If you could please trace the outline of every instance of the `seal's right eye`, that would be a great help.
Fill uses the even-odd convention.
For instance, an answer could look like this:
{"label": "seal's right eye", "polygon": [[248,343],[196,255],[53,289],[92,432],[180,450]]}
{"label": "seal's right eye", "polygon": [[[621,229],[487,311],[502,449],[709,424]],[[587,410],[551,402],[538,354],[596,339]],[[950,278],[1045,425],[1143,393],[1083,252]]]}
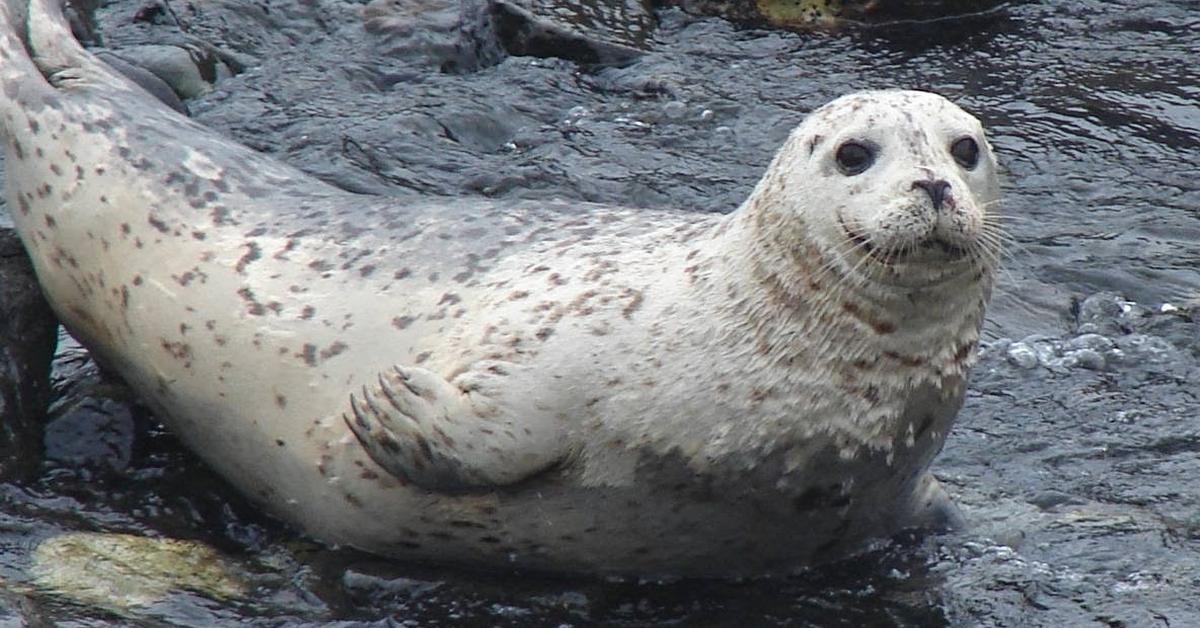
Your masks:
{"label": "seal's right eye", "polygon": [[860,174],[866,170],[873,164],[875,157],[875,152],[873,148],[857,142],[850,141],[841,145],[836,152],[836,162],[841,173],[847,176],[854,176]]}
{"label": "seal's right eye", "polygon": [[954,142],[951,146],[950,151],[955,160],[964,168],[968,170],[972,169],[978,164],[979,158],[979,147],[977,142],[973,139],[969,137],[964,137]]}

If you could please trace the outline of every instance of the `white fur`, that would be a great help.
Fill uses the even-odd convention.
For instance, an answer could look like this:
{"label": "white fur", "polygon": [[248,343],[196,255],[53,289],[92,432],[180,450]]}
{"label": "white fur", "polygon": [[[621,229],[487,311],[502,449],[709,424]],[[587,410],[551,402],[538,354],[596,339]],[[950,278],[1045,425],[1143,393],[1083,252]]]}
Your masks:
{"label": "white fur", "polygon": [[[841,555],[928,512],[937,486],[925,472],[960,404],[990,286],[994,254],[995,163],[978,121],[936,94],[874,91],[841,98],[815,112],[792,134],[745,205],[726,217],[581,206],[500,206],[479,200],[406,206],[342,193],[164,111],[72,43],[56,10],[39,0],[30,7],[31,56],[53,80],[47,84],[14,34],[21,11],[8,6],[0,30],[0,112],[8,138],[6,193],[49,300],[67,326],[99,357],[112,364],[183,439],[242,491],[319,538],[397,557],[594,572],[712,574],[769,573]],[[850,139],[878,147],[875,165],[852,178],[836,168],[836,148]],[[912,182],[933,177],[948,181],[954,203],[939,213]],[[974,171],[955,164],[948,145],[963,136],[977,139],[982,155]]]}

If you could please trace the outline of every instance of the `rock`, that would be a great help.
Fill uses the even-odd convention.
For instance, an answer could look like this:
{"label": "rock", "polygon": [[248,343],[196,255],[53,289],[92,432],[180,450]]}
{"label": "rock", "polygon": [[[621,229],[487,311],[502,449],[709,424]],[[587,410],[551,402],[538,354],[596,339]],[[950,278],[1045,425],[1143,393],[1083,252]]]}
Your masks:
{"label": "rock", "polygon": [[507,55],[565,59],[579,64],[607,66],[628,64],[641,55],[657,23],[648,0],[624,0],[620,2],[600,3],[577,0],[495,0],[480,3],[455,0],[373,0],[363,11],[364,29],[377,38],[383,54],[410,62],[423,59],[427,65],[444,72],[470,72],[496,64]]}
{"label": "rock", "polygon": [[[209,93],[218,79],[243,72],[246,63],[236,55],[223,51],[201,39],[189,35],[177,21],[173,24],[175,32],[158,32],[153,43],[122,46],[119,42],[113,49],[99,49],[92,51],[107,63],[172,108],[184,114],[188,112],[182,101]],[[105,45],[99,28],[96,13],[101,4],[100,0],[69,0],[67,14],[74,36],[87,47],[98,48]],[[156,3],[144,6],[131,17],[132,21],[154,25],[154,16],[169,13],[169,5]]]}
{"label": "rock", "polygon": [[169,84],[150,71],[131,62],[120,56],[109,51],[96,51],[97,56],[113,68],[148,92],[169,107],[185,115],[191,114],[179,96]]}
{"label": "rock", "polygon": [[25,476],[33,471],[40,462],[43,428],[50,392],[49,377],[51,361],[56,347],[58,322],[43,297],[21,242],[12,228],[0,229],[0,478],[11,479]]}
{"label": "rock", "polygon": [[117,613],[158,603],[172,595],[198,594],[217,600],[245,598],[250,588],[243,570],[210,547],[197,542],[171,539],[158,539],[122,534],[76,532],[53,536],[41,542],[33,552],[30,572],[36,587],[81,603]]}
{"label": "rock", "polygon": [[829,29],[854,24],[920,23],[984,13],[1003,5],[999,0],[682,0],[659,0],[660,4],[677,6],[686,12],[703,15],[719,16],[732,21],[757,26],[772,26],[797,30]]}
{"label": "rock", "polygon": [[110,53],[150,72],[169,86],[180,99],[187,100],[210,92],[217,80],[230,76],[234,73],[211,46],[187,43],[175,44],[140,45],[115,50]]}
{"label": "rock", "polygon": [[586,0],[493,0],[491,13],[496,35],[502,46],[511,54],[519,56],[557,57],[588,65],[622,65],[630,63],[641,55],[656,24],[650,4],[637,0],[625,0],[614,2],[590,2]]}
{"label": "rock", "polygon": [[380,54],[408,62],[415,62],[445,72],[470,72],[493,65],[503,58],[504,50],[494,39],[485,3],[465,3],[460,0],[372,0],[363,10],[364,30],[375,38]]}
{"label": "rock", "polygon": [[65,12],[71,27],[72,33],[82,43],[89,46],[98,46],[103,45],[102,39],[98,30],[95,13],[101,4],[101,0],[69,0]]}

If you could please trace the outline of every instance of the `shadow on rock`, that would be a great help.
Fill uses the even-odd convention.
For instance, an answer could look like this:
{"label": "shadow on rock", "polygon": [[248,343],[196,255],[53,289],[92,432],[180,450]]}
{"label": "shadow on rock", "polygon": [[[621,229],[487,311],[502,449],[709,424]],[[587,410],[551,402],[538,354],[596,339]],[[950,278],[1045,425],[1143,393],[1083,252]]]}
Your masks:
{"label": "shadow on rock", "polygon": [[0,233],[0,478],[11,479],[28,476],[40,463],[43,427],[50,390],[49,375],[57,337],[57,321],[43,297],[24,249],[15,232],[4,228]]}

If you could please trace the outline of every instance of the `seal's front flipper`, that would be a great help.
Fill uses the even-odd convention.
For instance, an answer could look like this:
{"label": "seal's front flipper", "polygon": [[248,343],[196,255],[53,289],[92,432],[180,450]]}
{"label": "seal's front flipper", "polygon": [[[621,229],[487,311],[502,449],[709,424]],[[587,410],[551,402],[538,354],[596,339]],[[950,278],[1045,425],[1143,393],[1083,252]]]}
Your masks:
{"label": "seal's front flipper", "polygon": [[343,413],[343,419],[375,462],[397,477],[428,489],[447,491],[482,489],[516,483],[552,466],[562,458],[556,435],[546,433],[550,428],[534,429],[523,421],[519,423],[501,413],[486,399],[473,392],[466,392],[430,371],[416,367],[396,367],[378,376],[376,383],[364,386],[360,394],[351,395],[349,412]]}

